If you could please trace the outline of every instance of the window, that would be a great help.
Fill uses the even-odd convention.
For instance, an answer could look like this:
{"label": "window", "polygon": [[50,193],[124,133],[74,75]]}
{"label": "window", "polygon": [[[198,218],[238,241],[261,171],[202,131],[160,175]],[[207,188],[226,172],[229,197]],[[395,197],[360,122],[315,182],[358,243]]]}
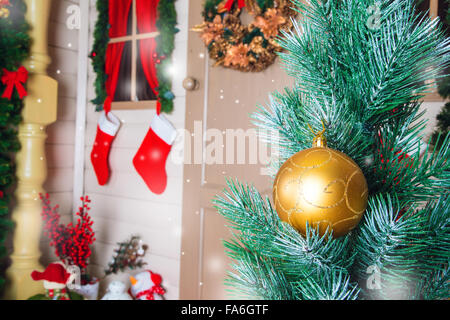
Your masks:
{"label": "window", "polygon": [[[159,34],[155,28],[155,23],[156,17],[155,10],[150,10],[149,4],[151,1],[127,0],[114,2],[115,6],[110,13],[117,16],[120,15],[120,19],[112,19],[117,26],[112,27],[110,31],[110,39],[108,47],[111,65],[109,74],[113,74],[112,78],[115,83],[115,87],[110,83],[106,85],[113,87],[113,98],[112,110],[125,109],[150,109],[156,107],[157,96],[155,90],[155,84],[151,84],[149,79],[156,76],[154,64],[154,57],[156,50],[156,43],[155,39]],[[153,20],[150,23],[141,22],[144,20]],[[120,63],[117,62],[120,56]]]}

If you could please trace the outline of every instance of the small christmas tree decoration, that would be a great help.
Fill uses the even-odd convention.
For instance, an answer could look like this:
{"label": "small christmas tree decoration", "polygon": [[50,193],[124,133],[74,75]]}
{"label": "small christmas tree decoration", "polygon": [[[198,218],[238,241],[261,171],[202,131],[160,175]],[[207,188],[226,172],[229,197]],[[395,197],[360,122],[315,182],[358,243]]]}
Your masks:
{"label": "small christmas tree decoration", "polygon": [[145,255],[147,249],[147,245],[143,244],[142,240],[137,236],[132,236],[130,239],[124,242],[118,242],[119,247],[114,250],[114,256],[109,264],[108,269],[105,270],[105,276],[112,274],[116,274],[120,271],[123,271],[128,268],[133,270],[134,269],[142,268],[146,263],[142,259]]}
{"label": "small christmas tree decoration", "polygon": [[323,131],[315,134],[313,148],[300,151],[286,161],[280,169],[276,177],[273,189],[273,196],[277,212],[281,220],[290,224],[305,236],[307,229],[307,223],[310,227],[318,228],[321,235],[328,231],[332,231],[335,238],[343,236],[356,227],[361,219],[368,203],[368,188],[366,180],[361,170],[355,162],[344,153],[328,148],[324,134],[325,130],[325,125]]}

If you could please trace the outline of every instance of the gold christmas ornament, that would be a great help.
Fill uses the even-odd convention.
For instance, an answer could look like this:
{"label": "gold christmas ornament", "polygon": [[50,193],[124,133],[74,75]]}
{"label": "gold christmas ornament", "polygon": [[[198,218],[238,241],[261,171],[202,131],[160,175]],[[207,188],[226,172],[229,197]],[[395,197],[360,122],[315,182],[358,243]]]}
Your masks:
{"label": "gold christmas ornament", "polygon": [[313,143],[313,148],[300,151],[287,160],[280,169],[274,182],[273,193],[274,204],[281,220],[290,224],[302,234],[306,236],[306,225],[319,229],[319,234],[324,235],[327,229],[332,230],[334,238],[344,236],[358,225],[366,209],[368,201],[368,188],[366,180],[361,170],[355,162],[344,153],[328,148],[324,134],[326,128],[321,132],[317,133]]}

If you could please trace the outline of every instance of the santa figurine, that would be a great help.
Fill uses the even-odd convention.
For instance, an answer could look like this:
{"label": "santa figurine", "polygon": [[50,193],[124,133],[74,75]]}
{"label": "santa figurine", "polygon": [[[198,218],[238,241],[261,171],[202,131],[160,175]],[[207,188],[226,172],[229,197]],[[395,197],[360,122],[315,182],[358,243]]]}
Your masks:
{"label": "santa figurine", "polygon": [[36,281],[44,281],[43,284],[46,292],[45,294],[47,298],[54,300],[70,300],[70,298],[67,289],[66,290],[67,283],[71,282],[72,276],[66,269],[65,265],[60,262],[56,262],[48,265],[44,272],[33,271],[31,274],[32,279]]}
{"label": "santa figurine", "polygon": [[161,285],[162,281],[162,277],[158,274],[154,273],[149,270],[147,270],[138,274],[134,277],[130,275],[131,289],[131,295],[137,300],[164,300],[164,296],[165,292]]}

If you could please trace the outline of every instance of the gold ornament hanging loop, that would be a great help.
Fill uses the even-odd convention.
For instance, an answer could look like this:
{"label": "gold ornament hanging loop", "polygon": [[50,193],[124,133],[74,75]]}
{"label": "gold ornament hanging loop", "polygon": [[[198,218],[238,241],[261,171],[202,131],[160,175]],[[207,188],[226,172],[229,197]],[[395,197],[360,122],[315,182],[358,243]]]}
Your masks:
{"label": "gold ornament hanging loop", "polygon": [[312,146],[315,147],[322,147],[326,148],[327,146],[327,141],[325,135],[324,135],[326,130],[325,125],[323,119],[322,122],[323,130],[319,132],[315,132],[309,123],[308,125],[311,131],[315,136]]}

